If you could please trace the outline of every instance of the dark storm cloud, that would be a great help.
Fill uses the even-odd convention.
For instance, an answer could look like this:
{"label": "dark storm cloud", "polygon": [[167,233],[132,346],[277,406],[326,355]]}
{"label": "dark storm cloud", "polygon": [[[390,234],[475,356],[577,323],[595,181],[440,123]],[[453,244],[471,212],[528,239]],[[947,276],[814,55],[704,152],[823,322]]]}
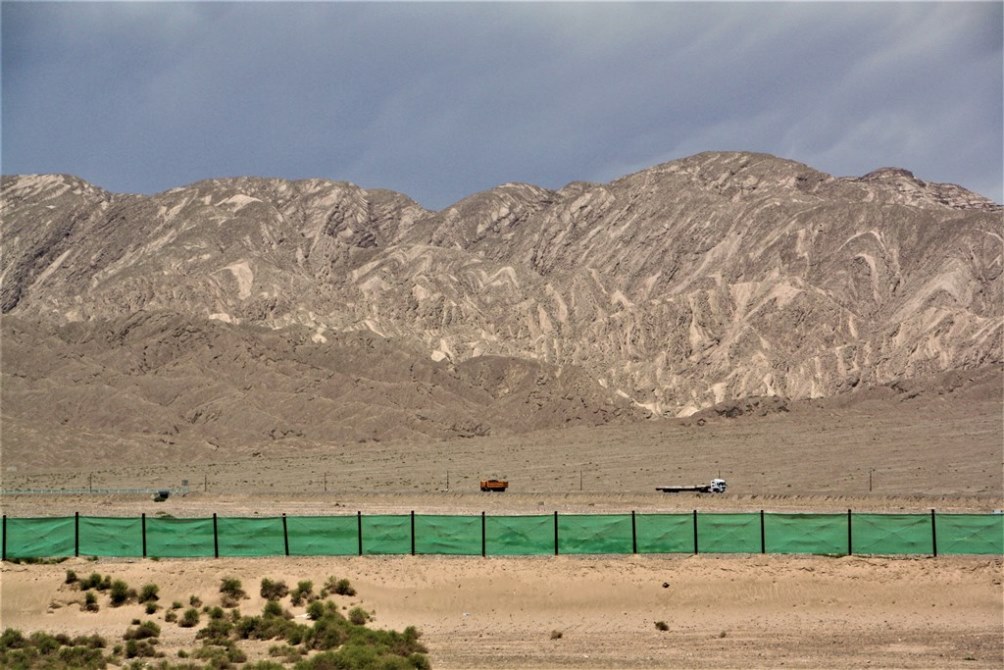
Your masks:
{"label": "dark storm cloud", "polygon": [[72,172],[111,190],[153,192],[207,177],[244,174],[342,179],[402,191],[433,208],[505,181],[526,181],[554,188],[576,179],[605,181],[659,162],[713,149],[768,151],[835,174],[862,174],[879,166],[904,166],[926,180],[956,182],[1002,201],[1002,12],[1000,3],[701,4],[145,3],[3,3],[3,172]]}

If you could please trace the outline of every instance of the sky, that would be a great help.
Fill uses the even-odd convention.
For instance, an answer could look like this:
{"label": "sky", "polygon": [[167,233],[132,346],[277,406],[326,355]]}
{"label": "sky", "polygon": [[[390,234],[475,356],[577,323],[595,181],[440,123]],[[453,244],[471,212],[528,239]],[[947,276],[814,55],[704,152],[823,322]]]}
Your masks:
{"label": "sky", "polygon": [[659,163],[710,150],[761,151],[798,161],[837,176],[859,176],[879,167],[901,167],[928,181],[956,183],[1004,203],[1004,55],[1004,2],[700,3],[274,2],[4,2],[0,8],[2,36],[0,164],[3,173],[72,173],[110,191],[150,194],[206,178],[244,175],[341,180],[405,193],[432,210],[505,182],[527,182],[554,189],[573,181],[605,182]]}

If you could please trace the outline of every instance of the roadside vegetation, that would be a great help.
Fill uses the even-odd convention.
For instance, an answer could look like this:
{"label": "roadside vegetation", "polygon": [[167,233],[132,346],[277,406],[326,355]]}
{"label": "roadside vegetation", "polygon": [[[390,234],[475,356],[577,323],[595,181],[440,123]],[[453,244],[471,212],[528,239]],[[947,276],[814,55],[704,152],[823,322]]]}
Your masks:
{"label": "roadside vegetation", "polygon": [[[84,596],[82,610],[99,611],[98,592],[111,608],[133,605],[151,615],[161,612],[159,621],[135,619],[119,640],[108,641],[99,635],[73,637],[37,632],[27,635],[13,628],[0,632],[0,667],[10,670],[104,670],[109,667],[146,670],[425,670],[431,667],[418,631],[412,626],[401,632],[369,628],[374,615],[358,605],[334,601],[335,595],[348,596],[356,594],[348,580],[330,577],[318,594],[310,581],[300,581],[292,591],[282,581],[261,580],[261,595],[267,599],[261,613],[243,614],[238,607],[239,601],[247,598],[239,580],[227,578],[220,584],[220,605],[204,605],[193,595],[189,600],[190,607],[179,616],[181,601],[176,599],[168,609],[158,607],[159,586],[147,583],[138,592],[121,581],[95,573],[84,579],[67,570],[66,588],[81,590]],[[196,629],[192,648],[179,650],[173,659],[161,650],[160,638],[164,625]],[[251,640],[276,642],[269,649],[268,658],[250,662],[240,643]],[[289,608],[302,608],[305,623],[299,622]]]}

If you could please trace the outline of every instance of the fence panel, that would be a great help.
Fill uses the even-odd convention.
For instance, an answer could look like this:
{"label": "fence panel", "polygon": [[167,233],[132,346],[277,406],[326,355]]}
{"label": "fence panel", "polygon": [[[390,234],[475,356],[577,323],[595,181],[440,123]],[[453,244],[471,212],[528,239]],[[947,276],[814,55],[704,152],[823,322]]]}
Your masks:
{"label": "fence panel", "polygon": [[632,531],[630,515],[598,515],[558,515],[558,538],[559,552],[563,554],[632,554]]}
{"label": "fence panel", "polygon": [[983,515],[973,514],[936,514],[936,529],[938,550],[938,554],[960,554],[999,555],[1004,554],[1004,514]]}
{"label": "fence panel", "polygon": [[287,517],[287,531],[291,556],[335,556],[356,555],[358,551],[358,519],[354,516],[313,516],[311,517]]}
{"label": "fence panel", "polygon": [[284,555],[285,551],[282,517],[248,518],[233,518],[219,517],[218,522],[218,543],[220,556],[241,557]]}
{"label": "fence panel", "polygon": [[693,518],[692,514],[640,514],[636,515],[637,544],[639,553],[694,553],[694,547]]}
{"label": "fence panel", "polygon": [[554,553],[554,523],[552,515],[532,515],[530,516],[492,516],[486,518],[486,554],[491,555],[546,555]]}
{"label": "fence panel", "polygon": [[6,544],[8,558],[66,557],[73,556],[75,552],[75,536],[74,517],[57,517],[47,518],[35,517],[33,518],[7,518],[6,536],[2,539]]}
{"label": "fence panel", "polygon": [[792,554],[847,555],[848,548],[847,514],[769,513],[764,515],[765,544],[767,553]]}
{"label": "fence panel", "polygon": [[361,517],[363,530],[362,537],[363,553],[367,555],[396,554],[411,554],[411,530],[410,515],[374,515]]}
{"label": "fence panel", "polygon": [[698,549],[700,553],[757,553],[761,552],[760,519],[758,513],[698,513]]}
{"label": "fence panel", "polygon": [[143,557],[143,541],[142,518],[98,517],[83,517],[79,517],[79,552],[81,556],[120,557]]}
{"label": "fence panel", "polygon": [[[484,522],[484,550],[487,555],[549,555],[555,552],[555,515],[514,516],[436,515],[402,515],[287,517],[287,535],[283,537],[283,517],[249,518],[217,518],[214,534],[214,518],[146,518],[146,554],[151,557],[261,556],[285,554],[287,539],[290,556],[354,555],[369,554],[425,554],[480,555]],[[853,554],[917,555],[934,553],[947,554],[1004,555],[1004,514],[938,514],[932,527],[932,514],[850,514],[846,514],[772,513],[763,515],[763,546],[767,553],[846,555],[849,542]],[[7,517],[2,539],[8,559],[73,556],[77,546],[82,556],[138,557],[143,555],[142,518],[100,517]],[[635,540],[639,554],[694,552],[694,517],[690,513],[635,514],[633,536],[631,514],[557,515],[559,554],[630,554]],[[761,549],[760,513],[705,513],[696,515],[699,553],[759,553]]]}
{"label": "fence panel", "polygon": [[214,538],[212,518],[147,518],[147,539],[148,557],[214,557]]}
{"label": "fence panel", "polygon": [[464,555],[480,555],[482,548],[481,516],[415,515],[415,544],[416,554]]}
{"label": "fence panel", "polygon": [[933,550],[931,519],[927,514],[864,514],[853,513],[852,520],[853,554],[930,554]]}

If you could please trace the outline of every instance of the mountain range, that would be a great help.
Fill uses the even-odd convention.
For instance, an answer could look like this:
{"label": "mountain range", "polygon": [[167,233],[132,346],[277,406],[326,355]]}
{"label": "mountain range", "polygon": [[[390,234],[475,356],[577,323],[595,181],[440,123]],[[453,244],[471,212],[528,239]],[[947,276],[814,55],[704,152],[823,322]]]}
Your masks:
{"label": "mountain range", "polygon": [[114,194],[69,175],[5,175],[2,182],[0,286],[2,317],[2,419],[6,458],[53,458],[64,448],[114,450],[124,444],[168,448],[250,449],[259,444],[320,444],[519,433],[538,429],[682,417],[725,402],[754,397],[816,399],[943,372],[1002,366],[1004,346],[1004,207],[958,186],[925,182],[904,169],[883,168],[861,177],[834,177],[793,161],[764,154],[715,152],[661,164],[604,184],[575,182],[555,191],[527,184],[505,184],[431,212],[404,194],[341,182],[242,177],[209,180],[151,195]]}

